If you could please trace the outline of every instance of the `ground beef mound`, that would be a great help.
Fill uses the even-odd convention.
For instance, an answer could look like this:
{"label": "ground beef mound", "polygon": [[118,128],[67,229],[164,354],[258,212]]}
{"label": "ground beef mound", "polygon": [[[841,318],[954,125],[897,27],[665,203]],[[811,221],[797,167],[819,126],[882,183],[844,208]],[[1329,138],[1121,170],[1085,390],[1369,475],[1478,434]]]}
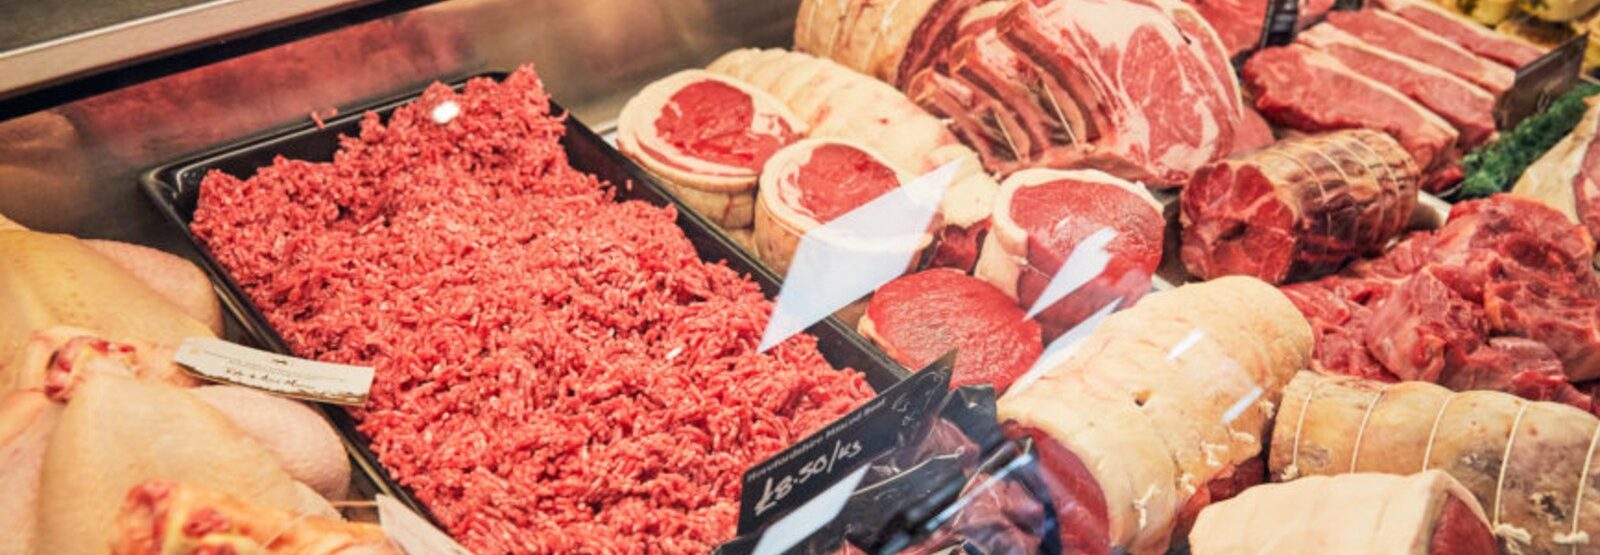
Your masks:
{"label": "ground beef mound", "polygon": [[[639,202],[615,202],[609,185],[570,167],[559,142],[564,129],[534,71],[524,68],[503,81],[474,80],[463,95],[436,84],[418,101],[397,111],[386,126],[369,113],[358,138],[345,138],[333,164],[279,159],[247,181],[214,172],[205,179],[193,228],[298,354],[329,361],[374,365],[378,371],[369,404],[355,413],[380,459],[466,546],[480,554],[542,552],[706,552],[735,533],[741,472],[871,397],[859,373],[831,369],[809,336],[799,336],[762,355],[755,350],[772,307],[753,282],[722,265],[702,262],[675,221],[675,211]],[[429,114],[446,100],[460,104],[460,116],[441,126]]]}

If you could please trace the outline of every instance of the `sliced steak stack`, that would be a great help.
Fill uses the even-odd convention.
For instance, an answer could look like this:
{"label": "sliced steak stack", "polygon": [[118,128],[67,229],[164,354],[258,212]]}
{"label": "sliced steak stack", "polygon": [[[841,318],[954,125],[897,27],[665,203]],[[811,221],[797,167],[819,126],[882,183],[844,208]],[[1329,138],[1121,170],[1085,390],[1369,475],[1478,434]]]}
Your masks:
{"label": "sliced steak stack", "polygon": [[1458,131],[1441,117],[1382,82],[1353,71],[1333,55],[1297,43],[1285,47],[1269,48],[1256,53],[1244,65],[1242,75],[1246,86],[1254,97],[1256,106],[1267,119],[1288,128],[1311,132],[1358,128],[1380,129],[1396,138],[1411,156],[1424,175],[1423,188],[1429,191],[1443,190],[1461,177]]}
{"label": "sliced steak stack", "polygon": [[1417,202],[1418,172],[1409,155],[1389,136],[1373,130],[1350,130],[1285,140],[1264,149],[1234,157],[1202,169],[1181,193],[1182,260],[1191,273],[1206,279],[1232,274],[1250,275],[1271,283],[1329,274],[1355,257],[1374,254],[1405,227]]}
{"label": "sliced steak stack", "polygon": [[1593,402],[1566,382],[1600,379],[1600,279],[1590,267],[1596,243],[1564,215],[1535,201],[1506,194],[1456,205],[1447,224],[1438,231],[1410,236],[1379,258],[1359,262],[1337,276],[1283,288],[1312,323],[1317,335],[1317,357],[1321,370],[1376,379],[1430,381],[1458,388],[1493,388],[1539,400],[1557,400],[1591,411]]}
{"label": "sliced steak stack", "polygon": [[1367,42],[1395,53],[1428,63],[1480,86],[1497,95],[1510,88],[1515,75],[1513,70],[1480,57],[1450,41],[1397,15],[1376,8],[1354,11],[1343,11],[1330,13],[1325,24],[1334,26]]}
{"label": "sliced steak stack", "polygon": [[1496,98],[1484,89],[1442,70],[1411,58],[1395,54],[1374,46],[1330,25],[1319,25],[1300,33],[1297,40],[1331,55],[1351,70],[1389,86],[1438,115],[1458,130],[1461,149],[1465,151],[1487,142],[1496,130],[1493,114]]}
{"label": "sliced steak stack", "polygon": [[1376,4],[1383,9],[1452,42],[1477,55],[1512,68],[1519,68],[1544,54],[1544,50],[1537,46],[1509,36],[1496,33],[1475,21],[1448,11],[1426,0],[1376,0]]}

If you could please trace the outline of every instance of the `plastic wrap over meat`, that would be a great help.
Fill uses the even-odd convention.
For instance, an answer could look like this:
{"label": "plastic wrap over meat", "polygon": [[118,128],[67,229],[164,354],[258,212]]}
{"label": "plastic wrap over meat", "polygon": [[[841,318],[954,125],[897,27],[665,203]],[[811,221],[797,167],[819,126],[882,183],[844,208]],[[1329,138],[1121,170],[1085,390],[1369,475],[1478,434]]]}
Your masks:
{"label": "plastic wrap over meat", "polygon": [[1394,139],[1373,130],[1350,130],[1286,140],[1266,148],[1231,158],[1202,169],[1181,193],[1182,259],[1189,272],[1206,279],[1227,275],[1250,275],[1272,283],[1330,273],[1354,257],[1373,254],[1405,228],[1417,203],[1418,179],[1417,166]]}

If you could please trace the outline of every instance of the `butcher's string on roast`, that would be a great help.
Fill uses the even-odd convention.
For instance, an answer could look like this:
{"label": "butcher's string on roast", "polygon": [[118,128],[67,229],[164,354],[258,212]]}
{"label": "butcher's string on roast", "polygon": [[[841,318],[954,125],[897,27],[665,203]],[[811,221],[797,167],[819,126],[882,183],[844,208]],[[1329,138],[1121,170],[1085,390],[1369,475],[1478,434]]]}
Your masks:
{"label": "butcher's string on roast", "polygon": [[1298,414],[1293,443],[1291,450],[1291,458],[1290,463],[1284,470],[1281,477],[1283,481],[1291,480],[1299,476],[1298,458],[1301,436],[1307,413],[1311,403],[1322,386],[1328,382],[1319,380],[1307,395]]}
{"label": "butcher's string on roast", "polygon": [[1431,460],[1431,456],[1439,428],[1446,410],[1457,396],[1458,392],[1451,392],[1445,399],[1436,414],[1425,449],[1424,457],[1419,472],[1423,472],[1428,470]]}
{"label": "butcher's string on roast", "polygon": [[1524,543],[1531,543],[1531,535],[1525,530],[1501,523],[1500,520],[1504,483],[1517,432],[1521,422],[1531,404],[1523,400],[1511,427],[1500,463],[1496,486],[1491,524],[1494,535],[1503,537],[1507,539],[1506,546],[1508,551],[1514,554],[1521,554],[1521,549],[1513,542]]}
{"label": "butcher's string on roast", "polygon": [[1353,473],[1357,471],[1357,463],[1362,445],[1362,441],[1371,416],[1375,408],[1387,390],[1387,386],[1378,390],[1364,412],[1362,420],[1357,433],[1351,456],[1349,472]]}
{"label": "butcher's string on roast", "polygon": [[1597,425],[1592,436],[1578,484],[1578,488],[1575,497],[1572,524],[1569,534],[1553,538],[1558,543],[1565,543],[1570,545],[1572,555],[1577,555],[1579,544],[1588,544],[1588,537],[1586,533],[1580,532],[1579,527],[1581,516],[1582,502],[1597,444],[1600,440],[1600,425]]}

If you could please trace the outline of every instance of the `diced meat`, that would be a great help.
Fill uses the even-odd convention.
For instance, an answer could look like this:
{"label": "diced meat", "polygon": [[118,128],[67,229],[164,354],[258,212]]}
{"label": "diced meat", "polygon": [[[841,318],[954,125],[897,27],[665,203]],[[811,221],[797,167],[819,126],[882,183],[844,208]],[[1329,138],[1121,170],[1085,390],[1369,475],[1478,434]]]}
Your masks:
{"label": "diced meat", "polygon": [[1435,113],[1451,124],[1460,134],[1460,144],[1465,151],[1486,142],[1496,130],[1493,114],[1496,99],[1486,90],[1427,64],[1382,50],[1329,25],[1318,25],[1297,35],[1298,40],[1333,56],[1349,69],[1391,87]]}
{"label": "diced meat", "polygon": [[1437,191],[1460,178],[1458,132],[1437,115],[1388,86],[1350,70],[1333,57],[1301,44],[1292,44],[1285,47],[1269,48],[1252,55],[1243,68],[1241,77],[1255,99],[1255,105],[1269,121],[1298,130],[1310,132],[1357,128],[1380,129],[1398,139],[1424,173],[1423,190]]}
{"label": "diced meat", "polygon": [[1401,380],[1439,382],[1447,365],[1459,367],[1471,351],[1482,345],[1487,335],[1487,327],[1483,308],[1462,298],[1430,272],[1423,272],[1404,282],[1371,311],[1361,328],[1366,349],[1376,361]]}
{"label": "diced meat", "polygon": [[1543,55],[1544,51],[1539,47],[1507,35],[1499,34],[1471,19],[1448,11],[1426,0],[1377,0],[1377,6],[1453,42],[1474,54],[1513,68],[1519,68]]}
{"label": "diced meat", "polygon": [[1312,325],[1317,338],[1317,364],[1324,371],[1372,378],[1434,381],[1453,389],[1496,389],[1533,399],[1558,401],[1593,410],[1593,398],[1568,383],[1600,378],[1600,277],[1590,267],[1595,242],[1562,214],[1535,201],[1509,195],[1457,204],[1443,229],[1412,235],[1378,258],[1356,264],[1338,276],[1283,288]]}
{"label": "diced meat", "polygon": [[873,295],[859,326],[862,333],[908,369],[919,369],[954,349],[958,349],[952,387],[984,383],[993,384],[997,391],[1003,392],[1035,362],[1043,348],[1039,324],[1024,318],[1024,313],[1010,298],[990,284],[953,269],[939,268],[904,276],[884,285]]}
{"label": "diced meat", "polygon": [[1333,272],[1354,257],[1376,252],[1404,227],[1416,205],[1418,175],[1409,155],[1391,137],[1373,130],[1350,130],[1286,140],[1261,150],[1233,157],[1202,169],[1181,193],[1182,260],[1191,273],[1206,279],[1229,274],[1251,275],[1274,284],[1293,277],[1314,277]]}
{"label": "diced meat", "polygon": [[1510,88],[1514,79],[1514,73],[1510,68],[1489,61],[1428,30],[1387,11],[1369,8],[1355,11],[1336,11],[1328,14],[1326,23],[1383,49],[1430,64],[1482,87],[1497,96]]}

